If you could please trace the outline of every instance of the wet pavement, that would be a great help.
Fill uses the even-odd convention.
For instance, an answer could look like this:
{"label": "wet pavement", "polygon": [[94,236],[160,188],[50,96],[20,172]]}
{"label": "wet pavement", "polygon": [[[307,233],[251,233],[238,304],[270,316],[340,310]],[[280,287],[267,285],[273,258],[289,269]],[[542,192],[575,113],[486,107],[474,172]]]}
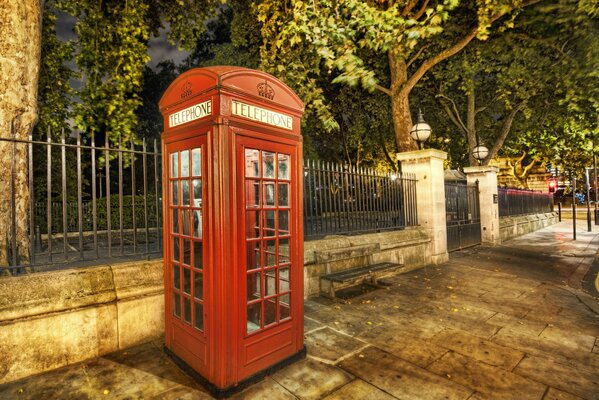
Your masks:
{"label": "wet pavement", "polygon": [[[565,222],[493,247],[477,247],[450,254],[450,262],[437,266],[430,266],[388,279],[389,287],[362,295],[345,303],[337,303],[321,298],[305,301],[305,335],[308,357],[274,373],[233,397],[239,399],[502,399],[599,399],[599,302],[594,291],[596,256],[599,245],[599,226],[591,234],[579,229],[577,242],[571,241],[571,224]],[[207,392],[181,371],[162,352],[162,341],[157,341],[0,386],[0,399],[209,399]]]}

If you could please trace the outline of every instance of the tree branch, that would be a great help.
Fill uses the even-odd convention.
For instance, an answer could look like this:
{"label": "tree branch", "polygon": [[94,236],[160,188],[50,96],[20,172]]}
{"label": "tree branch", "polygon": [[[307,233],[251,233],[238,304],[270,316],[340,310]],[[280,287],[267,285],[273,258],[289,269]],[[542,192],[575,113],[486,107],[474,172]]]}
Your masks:
{"label": "tree branch", "polygon": [[416,5],[418,1],[419,0],[410,0],[406,5],[403,10],[401,14],[402,17],[406,17],[412,10]]}
{"label": "tree branch", "polygon": [[416,14],[414,18],[415,19],[417,20],[421,18],[424,14],[429,3],[429,0],[425,0],[422,6],[418,12]]}
{"label": "tree branch", "polygon": [[446,100],[451,103],[453,107],[453,111],[442,101],[440,101],[445,110],[447,114],[454,124],[459,129],[466,135],[468,134],[468,130],[466,126],[463,122],[460,116],[456,105],[454,101],[449,97],[439,93],[439,97]]}
{"label": "tree branch", "polygon": [[409,68],[411,64],[416,61],[416,59],[431,45],[425,45],[420,48],[420,49],[416,54],[416,55],[409,60],[406,65],[407,68]]}
{"label": "tree branch", "polygon": [[380,85],[376,84],[374,88],[390,96],[392,95],[392,91],[391,90]]}
{"label": "tree branch", "polygon": [[[522,102],[512,110],[504,122],[502,128],[498,137],[485,160],[484,161],[484,165],[487,165],[488,161],[495,157],[503,145],[504,142],[511,129],[511,126],[516,115],[522,108],[524,106],[524,102]],[[521,158],[523,159],[525,155]]]}
{"label": "tree branch", "polygon": [[496,94],[488,103],[486,106],[480,107],[476,109],[475,108],[474,114],[476,115],[481,112],[485,111],[493,102],[498,99],[500,95],[498,94]]}

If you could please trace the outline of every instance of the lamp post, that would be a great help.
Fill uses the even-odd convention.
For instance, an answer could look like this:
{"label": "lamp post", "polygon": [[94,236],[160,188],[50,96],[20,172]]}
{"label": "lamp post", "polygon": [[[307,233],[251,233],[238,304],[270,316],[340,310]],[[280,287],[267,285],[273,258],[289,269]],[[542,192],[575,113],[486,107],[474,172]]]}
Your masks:
{"label": "lamp post", "polygon": [[411,137],[416,141],[420,150],[422,149],[422,144],[429,138],[432,131],[431,127],[424,121],[422,112],[419,108],[418,118],[417,119],[417,123],[412,126],[410,133]]}
{"label": "lamp post", "polygon": [[477,145],[473,150],[473,157],[478,161],[479,165],[482,165],[482,161],[488,157],[489,152],[488,148],[483,145],[477,144]]}

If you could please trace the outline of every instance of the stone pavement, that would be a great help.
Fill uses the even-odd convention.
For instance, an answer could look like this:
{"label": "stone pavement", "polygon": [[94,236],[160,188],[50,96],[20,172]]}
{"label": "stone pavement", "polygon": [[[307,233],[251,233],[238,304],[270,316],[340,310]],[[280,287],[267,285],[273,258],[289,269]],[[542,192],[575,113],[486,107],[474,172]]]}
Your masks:
{"label": "stone pavement", "polygon": [[[305,334],[308,357],[277,372],[234,397],[238,399],[468,399],[472,400],[495,399],[599,399],[599,300],[581,290],[599,247],[599,226],[591,234],[579,229],[577,242],[571,241],[571,225],[565,222],[494,247],[477,247],[451,254],[449,263],[428,267],[389,279],[390,287],[361,295],[346,304],[317,299],[306,301]],[[209,395],[174,365],[161,351],[162,343],[158,341],[0,386],[0,399],[210,399]]]}

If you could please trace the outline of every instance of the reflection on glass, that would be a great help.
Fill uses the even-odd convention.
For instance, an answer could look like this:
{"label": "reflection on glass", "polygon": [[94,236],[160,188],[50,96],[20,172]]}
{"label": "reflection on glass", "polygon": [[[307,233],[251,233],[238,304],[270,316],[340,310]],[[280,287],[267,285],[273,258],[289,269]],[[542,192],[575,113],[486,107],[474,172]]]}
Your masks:
{"label": "reflection on glass", "polygon": [[174,178],[178,177],[178,153],[174,152],[176,153],[171,153],[171,177]]}
{"label": "reflection on glass", "polygon": [[176,293],[174,293],[174,300],[173,298],[174,304],[174,315],[178,317],[180,317],[181,313],[180,299],[180,295]]}
{"label": "reflection on glass", "polygon": [[202,238],[202,211],[200,210],[193,210],[193,236],[197,238]]}
{"label": "reflection on glass", "polygon": [[188,177],[189,175],[189,150],[183,150],[185,151],[181,151],[181,177]]}
{"label": "reflection on glass", "polygon": [[258,150],[250,149],[245,149],[245,177],[260,177],[260,171],[259,152]]}
{"label": "reflection on glass", "polygon": [[191,323],[191,303],[189,298],[183,297],[184,315],[184,321],[190,323]]}
{"label": "reflection on glass", "polygon": [[172,181],[171,184],[171,193],[172,205],[178,205],[178,181]]}
{"label": "reflection on glass", "polygon": [[195,303],[194,305],[195,309],[195,320],[194,325],[196,329],[203,330],[203,304],[199,303]]}
{"label": "reflection on glass", "polygon": [[279,319],[282,320],[290,317],[291,313],[290,306],[290,297],[289,293],[284,295],[280,296],[280,308],[279,306],[280,311],[280,315]]}
{"label": "reflection on glass", "polygon": [[255,180],[245,180],[245,198],[246,196],[245,203],[246,207],[251,208],[260,206],[260,185],[259,181]]}
{"label": "reflection on glass", "polygon": [[272,269],[265,272],[265,296],[269,296],[277,294],[276,289],[276,269]]}
{"label": "reflection on glass", "polygon": [[278,154],[278,178],[281,179],[289,180],[290,178],[290,159],[289,155],[283,154]]}
{"label": "reflection on glass", "polygon": [[192,172],[193,176],[201,176],[201,150],[200,148],[196,148],[192,150]]}
{"label": "reflection on glass", "polygon": [[202,269],[203,267],[203,244],[202,242],[194,241],[193,244],[194,259],[193,264],[194,268],[198,269]]}
{"label": "reflection on glass", "polygon": [[278,186],[278,206],[283,207],[288,207],[289,205],[289,184],[287,183],[279,183]]}
{"label": "reflection on glass", "polygon": [[266,256],[266,266],[272,266],[276,265],[276,240],[272,239],[274,240],[270,240],[266,241],[266,250],[265,248]]}
{"label": "reflection on glass", "polygon": [[261,303],[260,302],[252,304],[249,304],[247,308],[247,333],[250,333],[260,329],[261,325]]}
{"label": "reflection on glass", "polygon": [[183,239],[183,245],[184,243],[183,250],[183,263],[186,265],[190,265],[190,240],[188,239]]}
{"label": "reflection on glass", "polygon": [[202,205],[202,180],[200,179],[195,179],[192,181],[193,191],[193,206],[196,207],[201,207]]}
{"label": "reflection on glass", "polygon": [[202,273],[194,272],[194,297],[197,299],[202,300],[203,298],[203,275]]}
{"label": "reflection on glass", "polygon": [[267,207],[274,207],[275,205],[275,184],[270,182],[266,182],[263,184],[264,190],[264,206]]}
{"label": "reflection on glass", "polygon": [[247,300],[249,301],[261,298],[261,285],[260,272],[256,273],[248,274],[247,279]]}
{"label": "reflection on glass", "polygon": [[182,197],[181,204],[184,205],[190,205],[190,196],[189,181],[187,180],[183,180],[181,181],[182,189]]}
{"label": "reflection on glass", "polygon": [[289,241],[288,237],[283,239],[279,239],[279,264],[284,264],[289,262]]}
{"label": "reflection on glass", "polygon": [[282,293],[287,292],[290,290],[289,277],[289,268],[280,268],[279,271],[279,293]]}
{"label": "reflection on glass", "polygon": [[188,209],[183,209],[181,210],[182,218],[182,231],[183,235],[190,235],[190,210]]}
{"label": "reflection on glass", "polygon": [[262,154],[263,176],[263,178],[275,178],[275,162],[274,157],[275,157],[274,153],[263,151]]}
{"label": "reflection on glass", "polygon": [[279,218],[279,233],[282,235],[289,234],[289,211],[285,210],[281,210],[278,212]]}
{"label": "reflection on glass", "polygon": [[272,299],[265,300],[264,305],[264,325],[266,326],[276,322],[276,298],[272,298]]}
{"label": "reflection on glass", "polygon": [[247,266],[247,270],[251,270],[253,269],[260,268],[261,264],[260,255],[260,247],[261,241],[254,241],[252,242],[247,242],[246,250]]}
{"label": "reflection on glass", "polygon": [[177,234],[178,232],[179,234],[179,226],[178,213],[178,209],[173,209],[172,226],[173,227],[172,232]]}
{"label": "reflection on glass", "polygon": [[276,211],[266,211],[265,214],[265,221],[264,236],[267,237],[274,237],[275,235],[275,225]]}
{"label": "reflection on glass", "polygon": [[173,284],[174,288],[179,289],[180,289],[180,269],[179,265],[175,264],[173,264]]}
{"label": "reflection on glass", "polygon": [[256,238],[260,237],[260,211],[246,211],[246,237],[249,239]]}
{"label": "reflection on glass", "polygon": [[179,238],[177,237],[173,237],[173,245],[172,249],[173,255],[173,260],[176,261],[180,261],[180,249]]}
{"label": "reflection on glass", "polygon": [[188,268],[183,268],[183,289],[184,293],[189,294],[191,293],[191,272]]}

